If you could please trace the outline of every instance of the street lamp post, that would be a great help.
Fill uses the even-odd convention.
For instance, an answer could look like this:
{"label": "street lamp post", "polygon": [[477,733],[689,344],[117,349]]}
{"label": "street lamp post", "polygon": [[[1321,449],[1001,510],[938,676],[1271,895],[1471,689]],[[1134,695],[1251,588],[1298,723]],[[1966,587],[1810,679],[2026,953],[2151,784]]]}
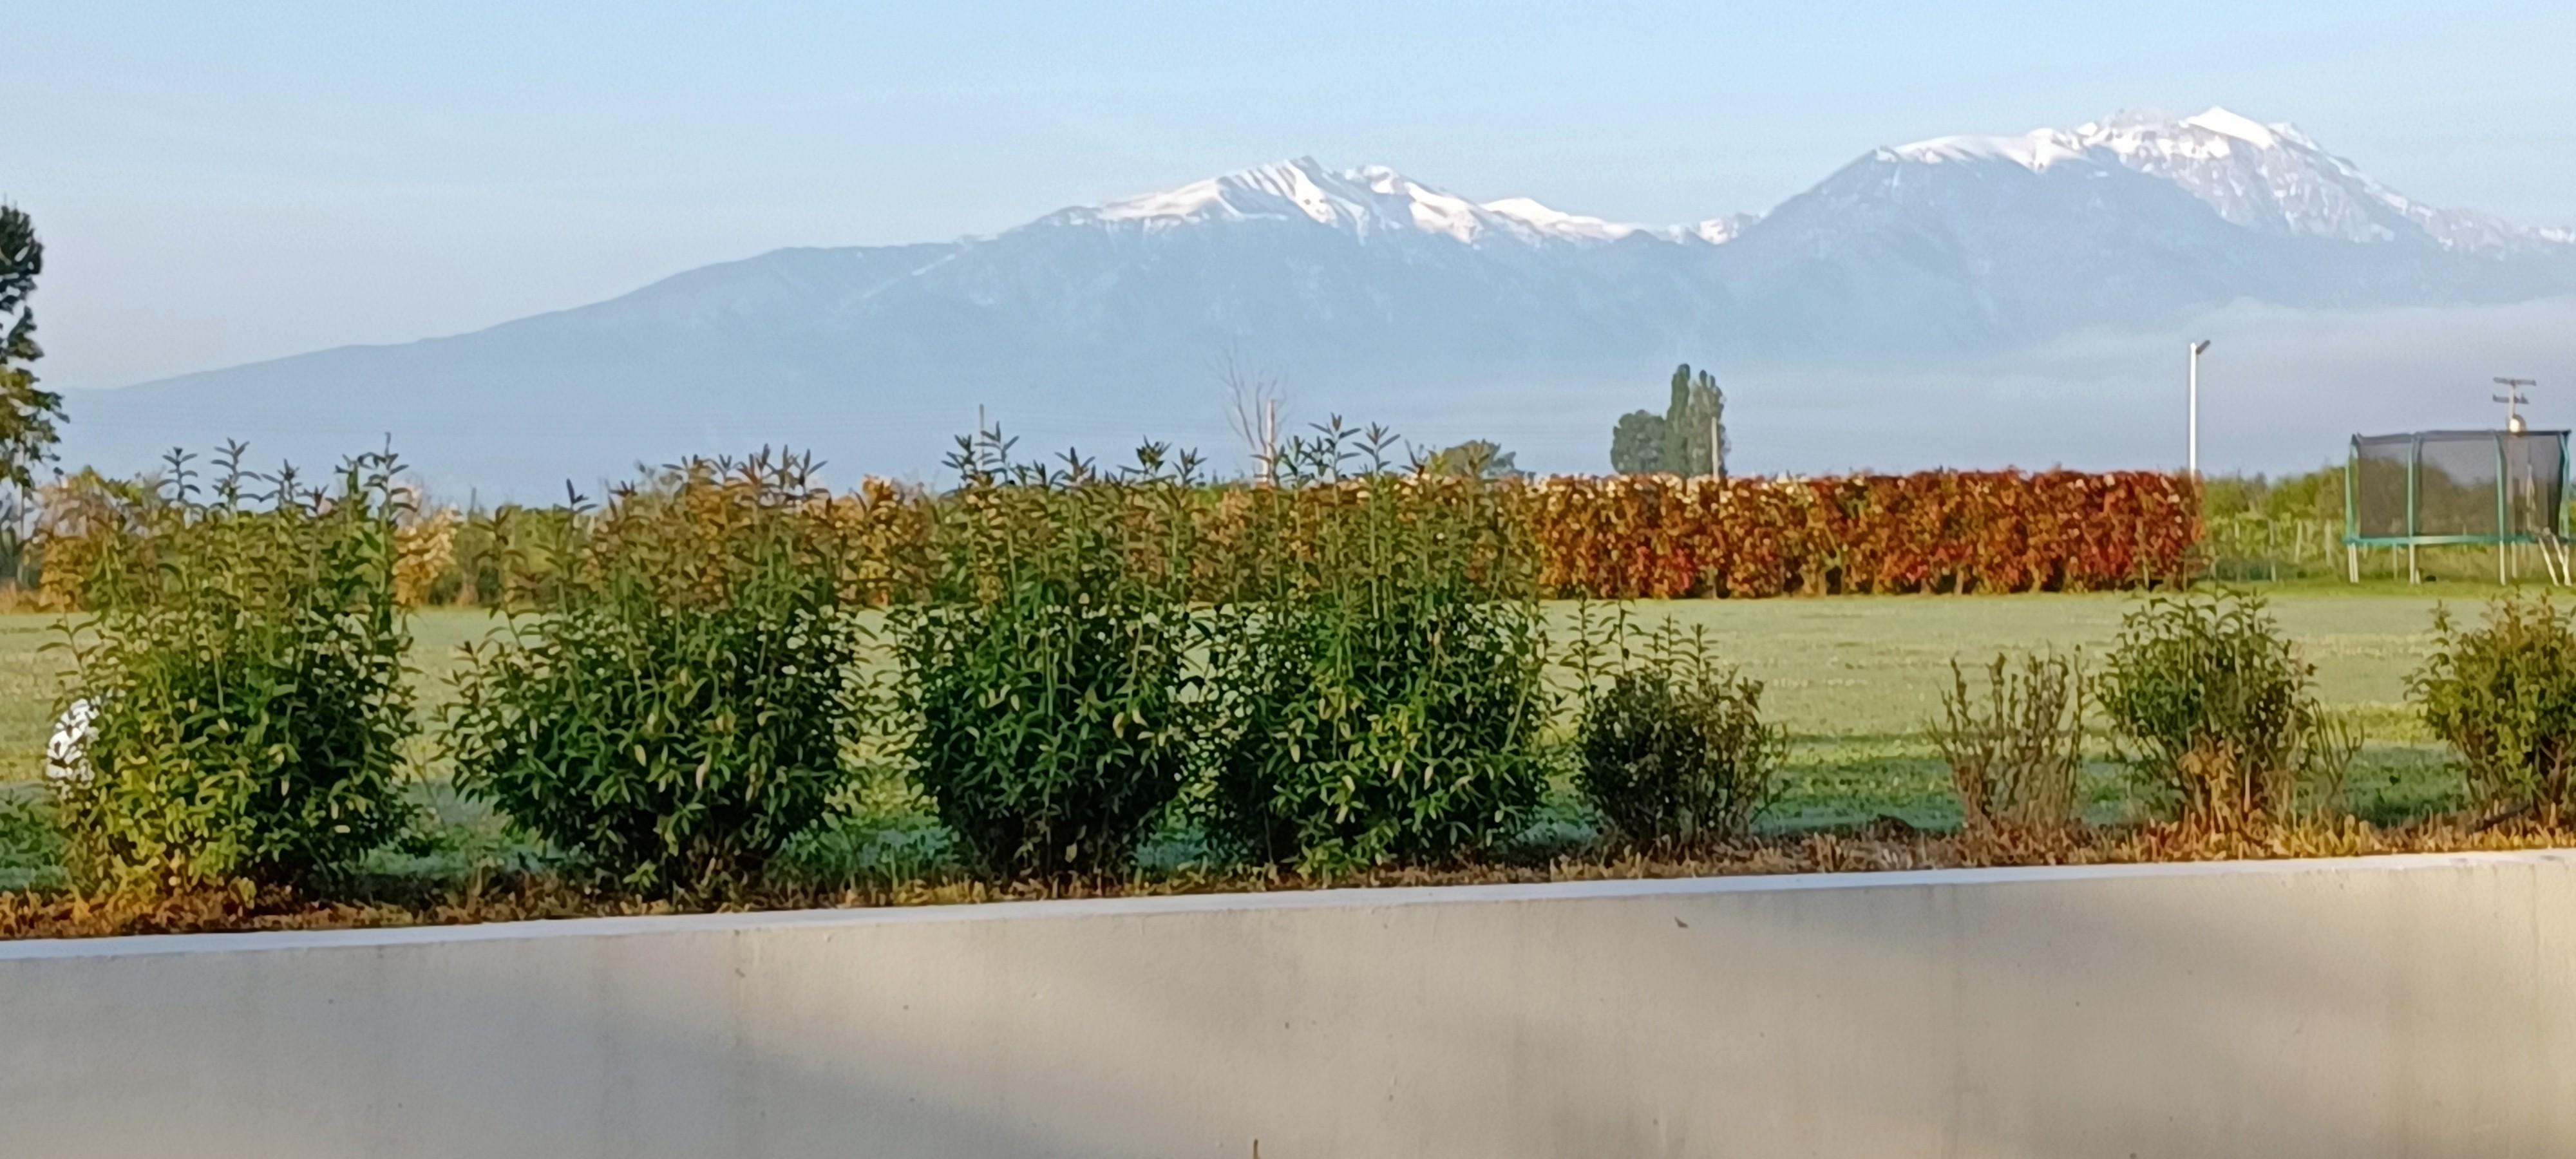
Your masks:
{"label": "street lamp post", "polygon": [[2196,480],[2200,474],[2198,448],[2199,444],[2198,365],[2200,356],[2211,344],[2210,340],[2200,340],[2189,346],[2189,382],[2187,471]]}

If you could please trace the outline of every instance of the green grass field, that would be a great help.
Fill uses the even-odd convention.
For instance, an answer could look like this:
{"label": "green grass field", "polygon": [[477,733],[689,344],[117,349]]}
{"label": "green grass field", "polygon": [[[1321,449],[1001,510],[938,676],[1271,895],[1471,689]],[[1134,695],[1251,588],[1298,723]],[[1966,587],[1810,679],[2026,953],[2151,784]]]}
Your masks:
{"label": "green grass field", "polygon": [[[2002,650],[2053,648],[2100,656],[2135,597],[2115,595],[2019,595],[1988,597],[1925,596],[1646,603],[1636,614],[1704,625],[1736,666],[1766,683],[1765,707],[1794,737],[1784,796],[1765,823],[1777,829],[1852,824],[1887,815],[1932,828],[1957,823],[1946,774],[1921,729],[1938,711],[1952,657],[1976,664]],[[2405,683],[2427,648],[2432,611],[2445,597],[2375,586],[2359,590],[2328,586],[2286,588],[2271,595],[2274,613],[2317,668],[2320,691],[2330,707],[2356,715],[2370,737],[2350,783],[2351,804],[2362,816],[2388,820],[2457,806],[2459,790],[2442,752],[2404,707]],[[0,808],[20,811],[32,800],[52,710],[71,658],[42,646],[63,636],[55,616],[0,615]],[[495,630],[498,618],[474,611],[432,611],[415,618],[416,655],[424,714],[443,701],[460,643]],[[2104,760],[2088,770],[2094,816],[2115,821],[2135,813],[2116,768]],[[471,809],[444,792],[426,739],[417,748],[424,790],[450,819],[471,820]],[[2483,592],[2454,589],[2448,602],[2472,615]],[[11,861],[10,846],[12,826],[0,816],[0,866]]]}
{"label": "green grass field", "polygon": [[[1938,713],[1952,658],[1974,665],[2001,650],[2059,649],[2100,656],[2136,597],[2113,595],[2016,595],[1991,597],[1864,597],[1754,601],[1683,601],[1642,605],[1640,611],[1704,625],[1740,669],[1766,682],[1765,708],[1791,730],[1794,743],[1787,794],[1768,822],[1781,828],[1844,824],[1886,813],[1920,825],[1953,825],[1958,820],[1945,769],[1921,730]],[[2317,669],[2320,694],[2331,708],[2357,716],[2370,740],[2351,777],[2352,806],[2365,816],[2384,819],[2453,806],[2457,794],[2442,766],[2442,751],[2405,707],[2405,682],[2423,658],[2438,597],[2325,588],[2272,595],[2272,611]],[[2130,815],[2116,769],[2106,761],[2089,770],[2098,820]],[[2474,616],[2478,596],[2448,601]]]}

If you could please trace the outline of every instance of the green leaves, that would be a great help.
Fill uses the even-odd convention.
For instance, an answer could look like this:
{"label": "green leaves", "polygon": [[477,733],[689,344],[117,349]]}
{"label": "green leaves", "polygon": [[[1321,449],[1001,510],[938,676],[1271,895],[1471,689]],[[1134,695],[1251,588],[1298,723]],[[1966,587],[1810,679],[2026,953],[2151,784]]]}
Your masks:
{"label": "green leaves", "polygon": [[81,775],[58,783],[75,873],[85,884],[149,892],[302,883],[339,874],[396,834],[406,820],[397,779],[402,746],[415,729],[403,658],[410,641],[394,602],[391,541],[402,501],[391,454],[358,456],[343,467],[333,491],[304,488],[289,469],[268,477],[241,469],[242,447],[226,447],[210,495],[201,490],[185,456],[174,454],[153,503],[137,510],[145,535],[108,541],[112,555],[149,538],[149,560],[109,559],[99,573],[109,598],[95,618],[65,630],[76,665],[72,696],[95,710]]}
{"label": "green leaves", "polygon": [[2548,600],[2508,593],[2491,602],[2479,627],[2461,628],[2444,608],[2436,612],[2434,651],[2410,682],[2409,692],[2430,728],[2459,752],[2472,793],[2483,807],[2499,812],[2527,813],[2554,827],[2576,803],[2576,614]]}
{"label": "green leaves", "polygon": [[1582,683],[1577,731],[1578,786],[1616,835],[1636,847],[1682,847],[1749,836],[1752,823],[1777,792],[1776,769],[1787,753],[1785,730],[1761,721],[1761,682],[1740,676],[1720,664],[1701,627],[1684,634],[1668,619],[1641,635],[1630,630],[1624,605],[1605,627],[1584,608],[1574,663]]}
{"label": "green leaves", "polygon": [[2259,596],[2226,590],[2212,595],[2156,596],[2125,616],[2099,685],[2101,708],[2116,733],[2136,748],[2130,762],[2147,784],[2176,804],[2185,822],[2223,830],[2290,820],[2298,811],[2303,787],[2315,808],[2329,807],[2340,794],[2342,776],[2360,742],[2350,727],[2327,716],[2312,688],[2313,668],[2297,655]]}
{"label": "green leaves", "polygon": [[443,723],[460,790],[493,803],[518,827],[636,894],[719,893],[745,884],[819,818],[849,779],[842,753],[861,731],[864,693],[857,678],[866,638],[843,594],[849,551],[804,458],[763,453],[745,461],[693,460],[613,497],[579,541],[582,551],[560,575],[556,612],[514,611],[507,637],[470,650]]}
{"label": "green leaves", "polygon": [[930,531],[932,603],[899,605],[888,616],[899,672],[904,764],[978,867],[995,876],[1053,877],[1121,871],[1191,777],[1208,710],[1192,655],[1206,626],[1185,601],[1192,558],[1193,461],[1147,445],[1133,469],[1108,475],[1070,454],[1061,470],[1009,460],[1010,441],[991,430],[964,441],[955,460],[964,484],[940,503]]}
{"label": "green leaves", "polygon": [[1239,598],[1207,613],[1209,694],[1215,713],[1207,793],[1199,809],[1213,843],[1241,858],[1314,870],[1450,859],[1509,838],[1544,792],[1546,769],[1536,738],[1550,706],[1530,561],[1513,527],[1503,484],[1481,477],[1398,470],[1389,459],[1392,436],[1378,429],[1355,433],[1335,423],[1282,452],[1278,485],[1249,494],[1246,541],[1269,549],[1253,559]]}

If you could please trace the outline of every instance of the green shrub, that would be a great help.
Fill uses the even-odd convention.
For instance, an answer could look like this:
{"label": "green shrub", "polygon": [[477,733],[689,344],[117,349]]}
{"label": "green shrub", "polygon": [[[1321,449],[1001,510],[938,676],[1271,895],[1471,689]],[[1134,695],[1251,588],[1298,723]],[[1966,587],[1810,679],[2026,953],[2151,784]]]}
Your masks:
{"label": "green shrub", "polygon": [[2299,657],[2257,595],[2226,591],[2213,595],[2156,596],[2125,616],[2100,682],[2102,710],[2118,736],[2136,747],[2129,760],[2142,779],[2190,824],[2221,830],[2293,820],[2300,811],[2303,786],[2312,808],[2333,804],[2360,738],[2347,724],[2328,718],[2312,689],[2313,667]]}
{"label": "green shrub", "polygon": [[61,885],[64,854],[62,836],[49,809],[44,809],[41,800],[28,800],[0,792],[0,892]]}
{"label": "green shrub", "polygon": [[1615,835],[1635,846],[1689,846],[1710,841],[1743,839],[1777,790],[1776,771],[1786,752],[1786,730],[1761,721],[1762,684],[1721,666],[1700,627],[1685,633],[1667,619],[1632,646],[1624,607],[1609,628],[1610,638],[1596,646],[1588,608],[1584,614],[1583,647],[1576,664],[1583,677],[1576,743],[1578,787]]}
{"label": "green shrub", "polygon": [[76,670],[70,696],[95,712],[75,775],[57,781],[75,878],[86,885],[152,892],[324,882],[394,836],[406,821],[396,774],[414,724],[403,659],[410,639],[394,598],[396,464],[389,454],[362,456],[345,464],[334,489],[307,488],[289,470],[272,477],[246,472],[237,443],[224,449],[210,494],[202,492],[185,456],[173,454],[160,501],[145,508],[151,567],[120,558],[131,538],[111,538],[95,572],[102,611],[69,631]]}
{"label": "green shrub", "polygon": [[2460,752],[2472,796],[2488,809],[2533,814],[2554,827],[2576,801],[2576,615],[2546,599],[2507,594],[2491,602],[2480,627],[2457,627],[2447,609],[2436,610],[2434,651],[2410,682],[2410,692],[2430,729]]}
{"label": "green shrub", "polygon": [[1964,669],[1952,660],[1953,685],[1943,693],[1943,716],[1929,727],[1931,739],[1949,766],[1962,807],[1965,830],[1973,836],[1999,833],[2044,834],[2064,831],[2079,822],[2076,777],[2082,760],[2085,684],[2081,660],[2046,654],[2025,654],[2016,665],[2000,653],[1985,669],[1983,696],[1973,690]]}
{"label": "green shrub", "polygon": [[765,452],[744,462],[693,460],[614,496],[592,524],[577,565],[561,569],[559,611],[513,611],[503,637],[469,649],[443,720],[459,789],[496,806],[518,828],[637,894],[719,893],[745,885],[820,816],[847,781],[843,750],[860,736],[864,698],[856,678],[865,636],[842,596],[846,557],[809,459]]}
{"label": "green shrub", "polygon": [[1168,465],[1160,446],[1142,449],[1136,469],[1108,476],[1070,456],[1063,472],[1009,461],[1008,444],[995,430],[965,440],[953,461],[965,484],[939,504],[930,533],[934,561],[929,601],[892,607],[887,620],[900,666],[906,764],[970,859],[990,875],[1051,877],[1121,870],[1185,786],[1204,717],[1190,655],[1198,632],[1183,591],[1189,564],[1191,459]]}
{"label": "green shrub", "polygon": [[1248,542],[1268,546],[1269,555],[1243,570],[1254,590],[1213,613],[1207,667],[1220,714],[1204,814],[1211,842],[1233,856],[1312,870],[1449,859],[1514,835],[1544,792],[1547,768],[1537,741],[1552,704],[1544,680],[1544,637],[1525,547],[1513,536],[1502,483],[1393,468],[1385,431],[1355,435],[1336,424],[1281,454],[1280,486],[1255,489],[1247,500]]}

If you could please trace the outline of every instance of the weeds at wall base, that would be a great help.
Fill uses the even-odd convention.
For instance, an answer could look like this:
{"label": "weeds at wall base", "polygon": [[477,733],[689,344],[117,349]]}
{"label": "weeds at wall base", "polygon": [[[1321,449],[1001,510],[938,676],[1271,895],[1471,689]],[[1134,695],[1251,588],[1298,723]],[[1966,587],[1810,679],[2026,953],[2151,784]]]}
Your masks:
{"label": "weeds at wall base", "polygon": [[1311,877],[1280,870],[1227,871],[1190,867],[1158,875],[1077,878],[999,885],[965,876],[849,889],[777,882],[712,905],[613,897],[543,874],[475,878],[459,885],[343,901],[320,901],[280,887],[249,896],[211,890],[166,897],[34,891],[0,892],[0,940],[249,931],[358,929],[712,912],[751,912],[1308,890],[1663,879],[1808,873],[1858,873],[1989,867],[2297,859],[2576,847],[2576,828],[2504,825],[2482,830],[2454,821],[2387,829],[2347,820],[2240,833],[2170,825],[2036,835],[1818,833],[1677,852],[1568,855],[1542,865],[1483,864],[1358,871]]}

